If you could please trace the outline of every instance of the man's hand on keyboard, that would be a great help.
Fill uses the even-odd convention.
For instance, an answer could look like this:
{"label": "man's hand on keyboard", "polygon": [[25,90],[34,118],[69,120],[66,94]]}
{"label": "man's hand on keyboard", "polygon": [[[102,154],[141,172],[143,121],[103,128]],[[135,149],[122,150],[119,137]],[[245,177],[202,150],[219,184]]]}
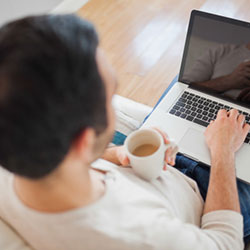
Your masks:
{"label": "man's hand on keyboard", "polygon": [[206,142],[212,155],[214,151],[215,152],[234,153],[240,148],[243,143],[245,138],[249,132],[250,126],[245,123],[245,119],[244,115],[238,113],[237,109],[233,109],[227,112],[227,111],[223,109],[218,112],[216,120],[212,121],[205,131]]}

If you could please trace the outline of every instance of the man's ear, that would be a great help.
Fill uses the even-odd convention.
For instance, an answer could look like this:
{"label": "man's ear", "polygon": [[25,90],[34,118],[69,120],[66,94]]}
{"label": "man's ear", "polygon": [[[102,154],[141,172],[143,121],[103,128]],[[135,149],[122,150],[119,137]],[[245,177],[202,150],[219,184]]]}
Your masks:
{"label": "man's ear", "polygon": [[93,149],[96,137],[96,135],[94,129],[90,128],[87,128],[81,132],[75,140],[73,144],[73,150],[78,157],[83,159],[85,162],[89,163],[92,161],[93,157]]}

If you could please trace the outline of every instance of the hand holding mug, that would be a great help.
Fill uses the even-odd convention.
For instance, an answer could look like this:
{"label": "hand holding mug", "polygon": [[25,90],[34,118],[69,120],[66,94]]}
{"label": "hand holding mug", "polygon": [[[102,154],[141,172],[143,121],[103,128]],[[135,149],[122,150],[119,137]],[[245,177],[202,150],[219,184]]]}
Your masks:
{"label": "hand holding mug", "polygon": [[158,177],[161,175],[163,169],[166,169],[166,164],[175,165],[175,158],[178,148],[176,144],[172,142],[168,139],[167,135],[158,129],[148,128],[145,128],[135,131],[128,136],[125,142],[125,148],[128,159],[124,158],[120,161],[126,163],[130,162],[131,166],[137,175],[144,179],[149,181]]}
{"label": "hand holding mug", "polygon": [[[116,154],[117,158],[121,165],[122,166],[127,167],[130,163],[130,162],[125,149],[125,148],[124,144],[123,146],[117,146],[116,149]],[[175,164],[176,152],[176,148],[174,147],[170,147],[166,150],[165,155],[165,163],[163,169],[164,170],[166,170],[168,165],[174,166]],[[159,132],[162,136],[165,144],[170,144],[171,142],[167,134],[158,128],[154,127],[153,129],[154,129]]]}

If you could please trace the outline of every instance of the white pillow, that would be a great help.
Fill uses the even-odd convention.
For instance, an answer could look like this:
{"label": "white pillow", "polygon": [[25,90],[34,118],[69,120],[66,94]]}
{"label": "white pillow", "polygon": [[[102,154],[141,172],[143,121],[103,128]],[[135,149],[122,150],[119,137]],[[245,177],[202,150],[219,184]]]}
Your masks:
{"label": "white pillow", "polygon": [[1,219],[0,220],[0,249],[3,250],[32,250],[17,233],[13,230]]}

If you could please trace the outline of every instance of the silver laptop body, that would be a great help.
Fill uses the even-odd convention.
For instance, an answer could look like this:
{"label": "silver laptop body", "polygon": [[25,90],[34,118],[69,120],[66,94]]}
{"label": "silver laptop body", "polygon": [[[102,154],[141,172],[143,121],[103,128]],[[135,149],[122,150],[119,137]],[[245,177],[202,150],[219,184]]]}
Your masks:
{"label": "silver laptop body", "polygon": [[[248,68],[248,61],[250,61],[250,24],[245,22],[232,19],[194,10],[191,14],[178,82],[170,89],[143,125],[143,127],[156,126],[167,132],[167,133],[179,146],[179,152],[194,160],[210,165],[210,154],[205,142],[204,132],[211,119],[215,119],[218,109],[223,108],[227,109],[236,108],[245,115],[250,123],[250,76],[248,88],[248,76],[243,84],[237,77],[236,81],[232,74],[240,64],[244,64],[242,67]],[[236,153],[236,174],[239,179],[250,183],[250,134],[249,134],[240,150]]]}

